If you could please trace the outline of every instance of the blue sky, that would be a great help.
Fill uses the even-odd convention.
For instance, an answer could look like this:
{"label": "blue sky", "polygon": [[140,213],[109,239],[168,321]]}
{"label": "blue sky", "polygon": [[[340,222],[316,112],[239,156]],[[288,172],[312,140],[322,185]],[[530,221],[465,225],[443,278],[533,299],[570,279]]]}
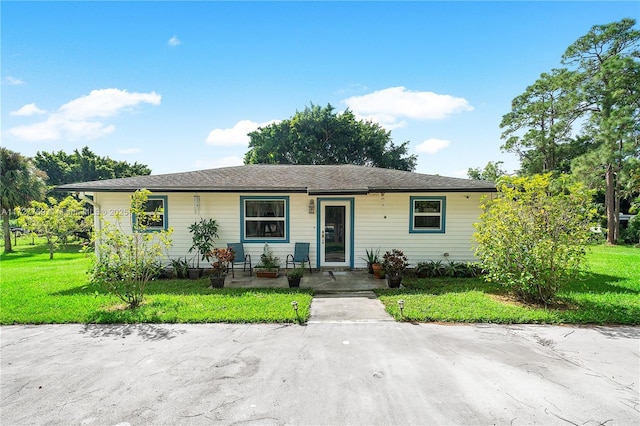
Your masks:
{"label": "blue sky", "polygon": [[502,153],[499,124],[511,102],[543,73],[559,66],[564,49],[595,25],[640,16],[639,2],[253,2],[1,2],[1,94],[2,146],[31,157],[38,151],[68,151],[86,146],[101,156],[146,164],[157,174],[241,164],[249,140],[245,134],[261,125],[287,118],[311,104],[331,104],[339,111],[349,108],[361,118],[375,120],[390,130],[395,144],[409,141],[410,153],[418,155],[417,172],[465,177],[468,167],[482,167],[489,161],[503,161],[510,172],[519,166],[515,154]]}

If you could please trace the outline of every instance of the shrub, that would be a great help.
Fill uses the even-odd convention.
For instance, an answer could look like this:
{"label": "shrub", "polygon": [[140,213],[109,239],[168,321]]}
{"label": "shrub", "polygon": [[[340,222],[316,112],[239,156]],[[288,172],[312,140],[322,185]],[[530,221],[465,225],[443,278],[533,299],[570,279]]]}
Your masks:
{"label": "shrub", "polygon": [[546,304],[552,301],[557,291],[574,277],[584,262],[585,254],[584,247],[589,238],[589,228],[593,212],[590,208],[592,195],[580,184],[569,184],[565,176],[553,181],[550,174],[527,177],[502,178],[498,184],[498,195],[493,199],[485,199],[482,206],[483,210],[479,223],[475,224],[476,230],[474,237],[478,244],[476,253],[487,273],[487,279],[501,284],[522,301]]}
{"label": "shrub", "polygon": [[635,215],[629,222],[627,228],[621,229],[620,233],[620,237],[623,242],[627,244],[640,244],[640,215]]}
{"label": "shrub", "polygon": [[[148,283],[157,277],[161,266],[160,260],[172,243],[171,239],[172,229],[153,232],[147,232],[147,227],[140,220],[131,232],[126,232],[122,225],[122,217],[121,213],[116,213],[114,222],[108,222],[101,216],[102,226],[95,232],[95,244],[96,250],[93,263],[90,272],[93,282],[119,298],[133,308],[139,306],[143,301],[145,290]],[[131,195],[130,213],[142,218],[147,213],[144,206],[151,191],[145,190],[140,190]]]}
{"label": "shrub", "polygon": [[445,277],[468,278],[477,277],[483,273],[483,270],[480,264],[473,262],[466,262],[448,261],[446,264],[439,260],[440,261],[429,260],[431,261],[422,261],[417,263],[414,269],[416,276],[420,278],[433,278],[447,276]]}

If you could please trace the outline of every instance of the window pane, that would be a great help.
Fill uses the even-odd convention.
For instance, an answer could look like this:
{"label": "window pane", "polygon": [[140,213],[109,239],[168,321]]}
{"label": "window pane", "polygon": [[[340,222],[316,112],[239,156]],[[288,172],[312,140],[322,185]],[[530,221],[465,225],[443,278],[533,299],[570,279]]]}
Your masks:
{"label": "window pane", "polygon": [[165,216],[157,214],[159,215],[146,215],[141,218],[141,220],[142,224],[148,227],[158,227],[162,228],[163,226],[164,217]]}
{"label": "window pane", "polygon": [[163,208],[163,200],[161,199],[151,199],[147,201],[145,205],[145,211],[149,212],[153,212],[157,210],[159,210]]}
{"label": "window pane", "polygon": [[440,216],[414,216],[414,228],[431,228],[440,229]]}
{"label": "window pane", "polygon": [[431,201],[423,200],[421,201],[415,201],[415,205],[414,210],[415,213],[440,213],[441,205],[441,201]]}
{"label": "window pane", "polygon": [[285,228],[284,221],[270,221],[250,220],[246,220],[245,236],[248,238],[285,238],[284,230]]}
{"label": "window pane", "polygon": [[279,217],[283,218],[285,215],[284,200],[249,200],[245,202],[245,217]]}

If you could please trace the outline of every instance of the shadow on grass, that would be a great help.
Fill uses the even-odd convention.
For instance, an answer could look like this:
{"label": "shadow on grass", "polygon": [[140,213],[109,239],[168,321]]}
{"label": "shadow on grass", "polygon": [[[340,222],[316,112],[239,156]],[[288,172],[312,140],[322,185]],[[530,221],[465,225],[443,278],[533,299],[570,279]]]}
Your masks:
{"label": "shadow on grass", "polygon": [[575,280],[563,289],[564,292],[569,292],[573,291],[577,292],[604,293],[636,294],[640,294],[640,290],[617,285],[615,283],[626,280],[627,279],[615,276],[596,273],[588,273],[581,277]]}
{"label": "shadow on grass", "polygon": [[[14,247],[14,251],[10,253],[4,253],[0,254],[0,262],[13,261],[42,261],[44,256],[48,261],[49,251],[47,245],[34,245],[32,246],[22,246]],[[59,256],[61,254],[72,254],[76,255],[80,253],[83,248],[83,246],[76,244],[68,244],[58,248],[54,252],[54,259],[51,261],[62,261],[75,260],[75,259],[66,257],[61,259]]]}
{"label": "shadow on grass", "polygon": [[[399,290],[435,295],[450,293],[464,293],[470,291],[480,291],[486,293],[499,295],[508,293],[503,287],[497,283],[487,282],[482,278],[426,278],[422,279],[413,279],[403,280],[403,286],[406,290]],[[563,293],[570,292],[607,293],[632,294],[640,294],[640,290],[617,285],[615,284],[626,279],[610,275],[590,273],[573,281],[562,290]],[[393,292],[398,292],[398,290],[390,290]]]}
{"label": "shadow on grass", "polygon": [[[584,324],[615,325],[613,324],[635,325],[640,324],[640,306],[615,300],[601,298],[594,300],[578,300],[567,298],[558,298],[571,306],[566,309],[552,309],[563,323]],[[626,336],[616,335],[612,331],[610,337],[624,337]]]}
{"label": "shadow on grass", "polygon": [[123,338],[135,336],[139,337],[146,341],[170,340],[187,331],[180,330],[161,325],[153,324],[86,324],[80,333],[93,338]]}
{"label": "shadow on grass", "polygon": [[[313,294],[312,289],[304,288],[212,288],[209,283],[208,279],[191,280],[173,279],[167,280],[163,279],[153,281],[146,286],[145,295],[205,295],[220,294],[228,296],[241,296],[248,293],[253,294],[257,293],[288,294],[296,293]],[[52,293],[51,296],[66,296],[95,294],[96,290],[100,294],[105,294],[104,290],[94,284],[89,283],[80,286]]]}
{"label": "shadow on grass", "polygon": [[465,293],[471,291],[478,291],[491,294],[505,294],[506,292],[503,287],[495,283],[486,282],[483,278],[417,278],[411,279],[403,280],[402,284],[404,288],[399,290],[382,290],[382,292],[389,293],[407,292],[423,294],[438,295],[450,293]]}

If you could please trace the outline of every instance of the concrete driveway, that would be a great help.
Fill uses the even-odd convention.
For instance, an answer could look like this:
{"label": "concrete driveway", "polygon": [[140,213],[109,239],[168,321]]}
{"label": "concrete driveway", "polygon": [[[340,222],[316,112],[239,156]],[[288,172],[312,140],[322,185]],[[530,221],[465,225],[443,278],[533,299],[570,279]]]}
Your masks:
{"label": "concrete driveway", "polygon": [[311,424],[340,425],[504,424],[615,425],[640,423],[639,383],[640,379],[640,328],[631,327],[590,327],[408,324],[389,322],[314,323],[307,325],[74,325],[6,326],[1,328],[1,424],[159,425],[228,424],[257,425]]}

